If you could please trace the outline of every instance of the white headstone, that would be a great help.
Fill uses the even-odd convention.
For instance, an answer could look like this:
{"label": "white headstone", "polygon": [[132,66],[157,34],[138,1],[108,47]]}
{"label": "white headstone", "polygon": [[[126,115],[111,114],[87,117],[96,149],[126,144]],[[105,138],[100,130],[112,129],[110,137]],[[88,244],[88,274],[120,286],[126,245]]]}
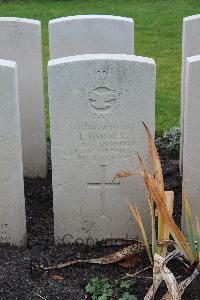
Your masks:
{"label": "white headstone", "polygon": [[[200,55],[187,58],[186,70],[185,91],[185,99],[184,122],[184,136],[183,159],[183,186],[188,193],[192,210],[195,216],[197,215],[200,219],[200,187],[199,183],[200,171],[200,137],[199,133],[200,123],[200,118],[199,114],[200,110]],[[182,223],[184,231],[186,225],[184,221],[184,213]]]}
{"label": "white headstone", "polygon": [[19,18],[4,18],[0,17],[0,59],[4,59],[16,61],[18,66],[19,98],[19,103],[21,122],[22,146],[22,150],[24,170],[24,175],[30,177],[45,177],[47,168],[46,144],[45,125],[44,103],[43,86],[42,54],[41,47],[41,25],[39,21]]}
{"label": "white headstone", "polygon": [[23,170],[21,144],[20,121],[20,116],[18,106],[18,92],[16,68],[16,63],[14,62],[4,60],[0,60],[0,243],[8,243],[17,245],[21,245],[25,243],[26,231],[25,205],[24,198]]}
{"label": "white headstone", "polygon": [[186,76],[185,71],[186,61],[187,57],[188,57],[200,54],[200,13],[199,15],[195,15],[183,18],[183,25],[182,46],[182,68],[181,89],[181,133],[182,133],[181,137],[180,158],[180,169],[182,170],[183,159],[182,158],[183,153],[184,133],[184,120],[185,98],[185,80]]}
{"label": "white headstone", "polygon": [[99,239],[137,237],[139,231],[137,226],[134,222],[126,201],[134,201],[140,209],[145,224],[150,231],[149,223],[150,219],[146,199],[146,190],[141,175],[120,181],[116,180],[112,182],[114,176],[119,172],[125,170],[132,170],[139,171],[139,165],[137,156],[138,152],[149,162],[149,151],[145,131],[141,121],[145,121],[153,134],[154,132],[155,63],[152,59],[126,55],[86,55],[57,59],[49,62],[49,86],[51,129],[53,181],[55,239],[57,243],[62,242],[82,241],[87,243],[87,239],[94,241]]}
{"label": "white headstone", "polygon": [[104,53],[113,54],[113,53],[120,54],[133,54],[134,48],[134,21],[130,18],[121,17],[105,15],[78,15],[80,16],[65,17],[49,21],[49,32],[50,54],[50,58],[53,59],[75,55],[90,54]]}

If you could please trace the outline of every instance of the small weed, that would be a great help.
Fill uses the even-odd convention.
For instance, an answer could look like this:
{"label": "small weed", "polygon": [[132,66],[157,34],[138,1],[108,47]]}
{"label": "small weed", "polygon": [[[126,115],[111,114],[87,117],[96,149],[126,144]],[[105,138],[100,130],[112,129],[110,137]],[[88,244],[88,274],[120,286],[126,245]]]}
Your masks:
{"label": "small weed", "polygon": [[120,289],[124,290],[123,294],[122,295],[119,299],[120,300],[137,300],[137,298],[133,295],[132,295],[130,290],[131,288],[131,280],[124,280],[122,281],[121,281],[119,285],[120,287]]}
{"label": "small weed", "polygon": [[128,292],[131,286],[131,284],[130,280],[124,280],[120,282],[120,288],[123,289],[128,290]]}
{"label": "small weed", "polygon": [[108,279],[104,279],[97,277],[95,277],[90,280],[90,281],[86,286],[85,288],[86,292],[90,294],[92,299],[93,300],[109,300],[113,294],[113,289],[111,284],[110,284]]}
{"label": "small weed", "polygon": [[132,296],[129,292],[125,292],[119,299],[120,300],[138,300],[138,298],[133,295]]}
{"label": "small weed", "polygon": [[88,294],[90,294],[92,300],[115,300],[113,299],[120,300],[137,300],[137,299],[134,295],[130,294],[129,290],[131,286],[131,284],[130,280],[124,280],[118,283],[111,284],[109,280],[104,278],[94,277],[89,282],[86,286],[85,289]]}
{"label": "small weed", "polygon": [[156,145],[159,151],[165,151],[169,154],[175,157],[177,157],[179,154],[180,144],[180,140],[181,132],[179,127],[174,127],[164,133],[163,135],[156,140]]}

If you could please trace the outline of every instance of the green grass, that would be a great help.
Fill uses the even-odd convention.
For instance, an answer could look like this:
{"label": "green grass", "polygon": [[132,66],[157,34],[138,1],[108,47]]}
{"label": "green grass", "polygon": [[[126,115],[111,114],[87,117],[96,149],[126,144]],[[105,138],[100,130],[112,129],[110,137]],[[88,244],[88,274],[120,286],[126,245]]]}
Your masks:
{"label": "green grass", "polygon": [[181,67],[181,49],[182,21],[183,17],[200,13],[200,0],[154,0],[150,1],[146,0],[21,0],[11,1],[0,3],[0,16],[13,16],[37,19],[42,21],[44,59],[45,81],[46,108],[47,116],[47,129],[49,133],[48,99],[47,94],[47,75],[46,68],[49,55],[48,44],[48,20],[64,16],[80,14],[108,14],[132,17],[135,22],[135,54],[154,58],[157,66],[157,80],[156,103],[156,130],[157,134],[161,134],[165,129],[169,129],[170,127],[179,125],[180,105],[180,89]]}

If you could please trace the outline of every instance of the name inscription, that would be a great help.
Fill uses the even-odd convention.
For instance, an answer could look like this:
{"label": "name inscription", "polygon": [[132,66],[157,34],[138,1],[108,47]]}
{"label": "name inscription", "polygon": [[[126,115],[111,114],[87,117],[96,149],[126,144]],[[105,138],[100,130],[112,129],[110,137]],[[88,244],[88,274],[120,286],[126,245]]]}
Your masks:
{"label": "name inscription", "polygon": [[81,123],[77,124],[71,126],[71,132],[74,138],[74,143],[73,147],[75,155],[75,160],[83,161],[86,160],[100,161],[106,159],[120,160],[124,160],[130,158],[133,154],[133,147],[134,131],[133,126],[128,124],[124,125],[115,125],[111,124],[107,125],[95,124],[90,124],[86,122]]}

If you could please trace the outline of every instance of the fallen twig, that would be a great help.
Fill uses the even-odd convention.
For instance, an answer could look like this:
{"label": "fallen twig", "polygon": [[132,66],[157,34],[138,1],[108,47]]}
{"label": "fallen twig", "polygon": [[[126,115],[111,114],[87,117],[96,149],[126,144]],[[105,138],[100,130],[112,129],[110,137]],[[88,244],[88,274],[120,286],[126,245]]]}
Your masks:
{"label": "fallen twig", "polygon": [[44,300],[47,300],[47,298],[45,298],[40,295],[36,293],[35,294],[35,295]]}
{"label": "fallen twig", "polygon": [[126,279],[127,277],[131,277],[131,278],[135,277],[141,273],[153,267],[151,266],[149,266],[139,271],[132,274],[128,273],[126,273],[126,277],[125,275],[122,279]]}

